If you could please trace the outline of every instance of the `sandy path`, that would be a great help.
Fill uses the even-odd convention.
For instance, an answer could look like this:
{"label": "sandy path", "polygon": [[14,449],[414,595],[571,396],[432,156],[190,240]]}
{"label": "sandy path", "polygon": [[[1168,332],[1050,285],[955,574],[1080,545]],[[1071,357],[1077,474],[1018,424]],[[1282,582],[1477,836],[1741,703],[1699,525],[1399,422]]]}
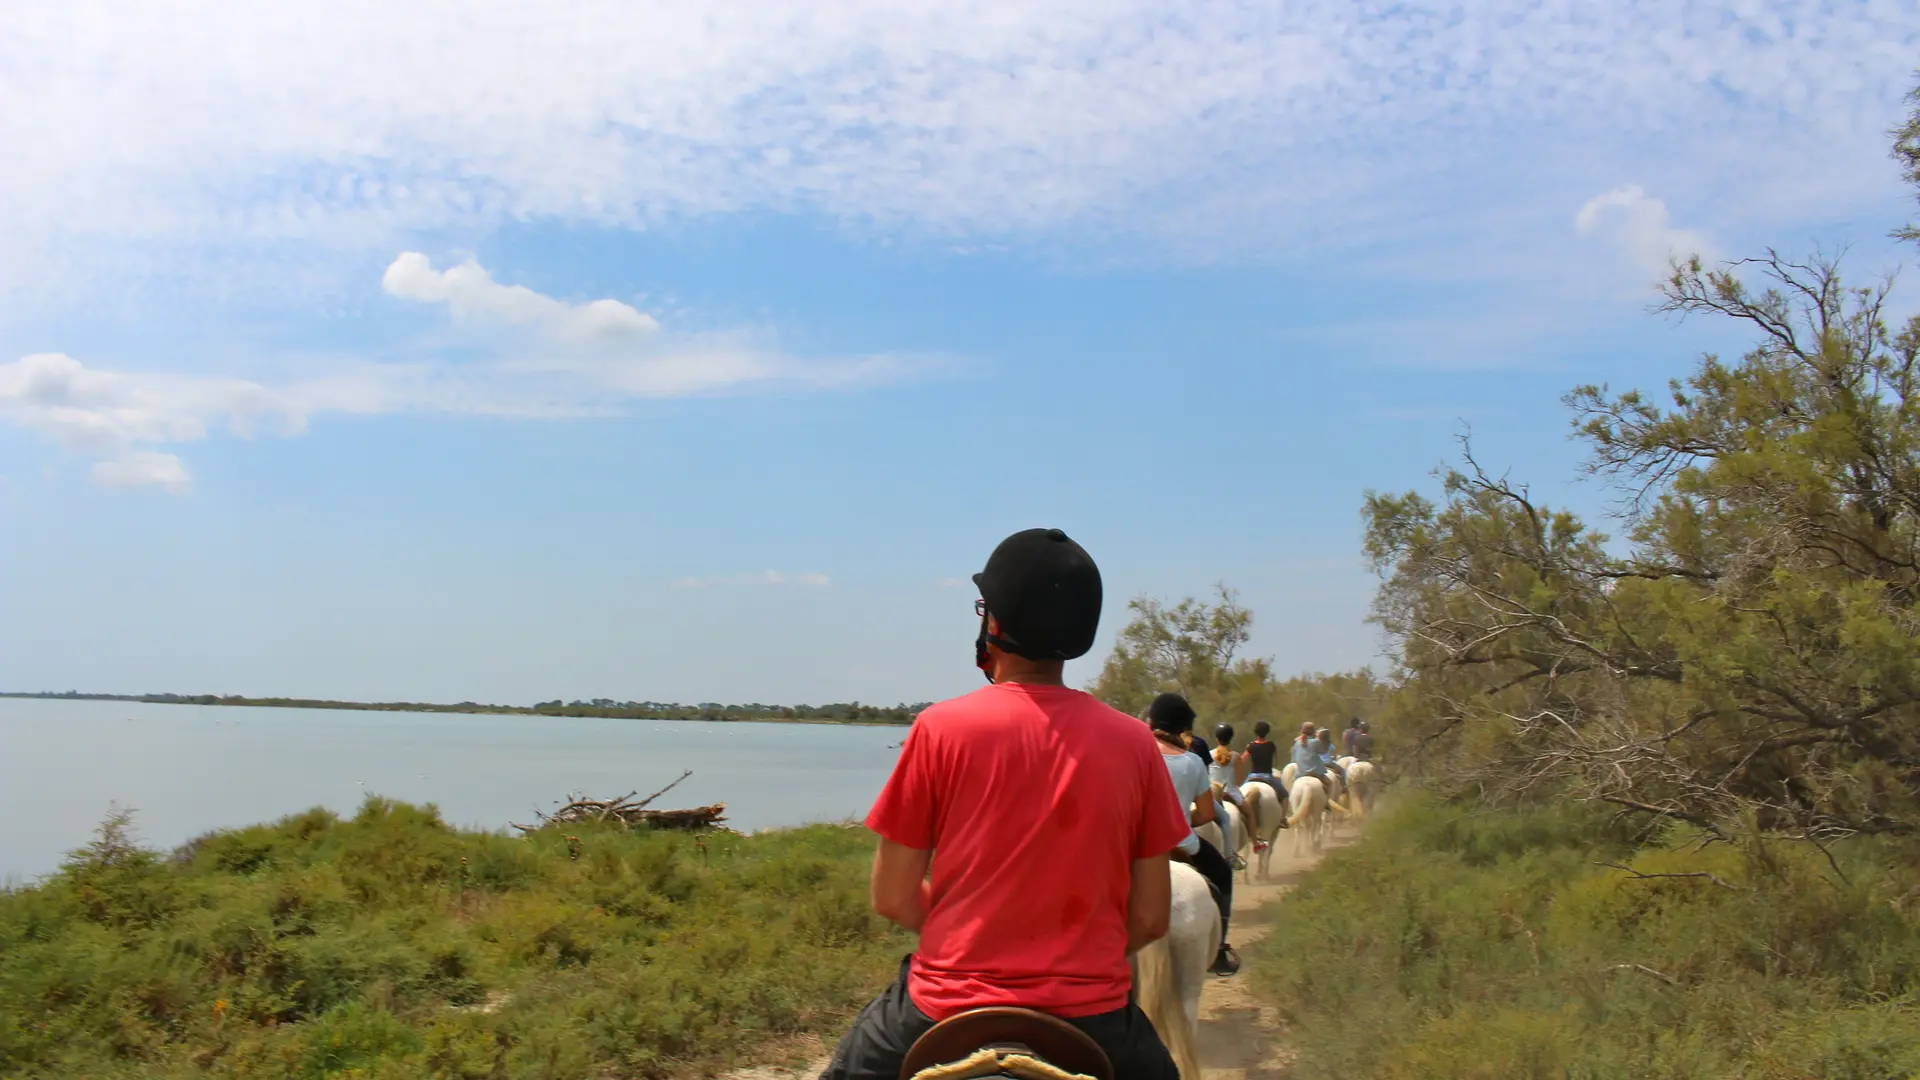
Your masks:
{"label": "sandy path", "polygon": [[[1292,834],[1282,831],[1275,841],[1269,880],[1236,880],[1230,941],[1243,960],[1241,972],[1235,977],[1210,979],[1202,993],[1199,1043],[1206,1080],[1281,1080],[1289,1075],[1290,1056],[1281,1040],[1282,1028],[1276,1010],[1251,996],[1245,980],[1251,964],[1246,955],[1249,948],[1265,936],[1285,907],[1278,901],[1308,873],[1321,857],[1311,851],[1294,858]],[[1341,826],[1326,851],[1357,838],[1356,829]]]}
{"label": "sandy path", "polygon": [[[1256,1001],[1246,988],[1247,949],[1266,934],[1283,908],[1277,901],[1317,864],[1319,856],[1309,852],[1295,859],[1291,834],[1283,831],[1277,838],[1268,881],[1236,879],[1231,942],[1244,961],[1239,976],[1210,979],[1202,994],[1200,1036],[1202,1063],[1206,1080],[1284,1080],[1289,1074],[1290,1057],[1280,1039],[1281,1025],[1275,1010]],[[813,1080],[827,1065],[831,1047],[812,1037],[772,1050],[769,1055],[784,1060],[727,1074],[722,1080]],[[1358,838],[1356,829],[1340,826],[1328,850]]]}

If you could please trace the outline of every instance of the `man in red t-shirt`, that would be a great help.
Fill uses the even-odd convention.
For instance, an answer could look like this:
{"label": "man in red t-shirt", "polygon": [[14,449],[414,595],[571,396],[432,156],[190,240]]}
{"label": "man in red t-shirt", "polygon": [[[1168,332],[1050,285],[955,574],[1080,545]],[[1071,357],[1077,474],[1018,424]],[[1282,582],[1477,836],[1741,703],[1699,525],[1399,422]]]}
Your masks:
{"label": "man in red t-shirt", "polygon": [[1101,606],[1101,577],[1088,554],[1058,529],[1031,529],[1006,538],[974,579],[981,593],[976,660],[992,685],[930,707],[918,716],[866,824],[880,837],[871,883],[873,910],[921,936],[894,983],[864,1009],[842,1040],[821,1080],[895,1080],[909,1046],[937,1021],[973,1007],[1019,1005],[1061,1017],[1095,1038],[1127,1080],[1178,1080],[1175,1065],[1145,1016],[1131,1001],[1130,954],[1166,933],[1171,893],[1169,854],[1191,830],[1147,726],[1064,684],[1063,665],[1091,649]]}

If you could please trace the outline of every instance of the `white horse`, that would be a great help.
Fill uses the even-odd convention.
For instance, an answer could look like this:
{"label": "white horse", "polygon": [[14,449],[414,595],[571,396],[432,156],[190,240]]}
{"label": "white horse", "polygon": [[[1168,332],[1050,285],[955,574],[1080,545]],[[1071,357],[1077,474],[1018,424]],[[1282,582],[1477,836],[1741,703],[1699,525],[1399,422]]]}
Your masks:
{"label": "white horse", "polygon": [[1200,999],[1210,965],[1217,954],[1222,940],[1219,912],[1206,879],[1191,866],[1176,861],[1171,865],[1172,897],[1168,932],[1164,937],[1140,949],[1131,959],[1136,1001],[1168,1049],[1183,1080],[1201,1080],[1202,1071],[1197,1048]]}
{"label": "white horse", "polygon": [[[1216,813],[1218,817],[1214,821],[1195,827],[1195,833],[1211,845],[1231,862],[1235,855],[1250,851],[1251,841],[1244,817],[1237,806],[1224,798],[1217,783],[1214,789]],[[1230,852],[1221,834],[1222,826],[1219,818],[1225,818],[1225,825],[1231,829],[1234,850]]]}
{"label": "white horse", "polygon": [[1300,855],[1303,841],[1310,841],[1313,851],[1321,850],[1329,828],[1328,811],[1346,813],[1345,809],[1327,800],[1325,790],[1318,777],[1307,776],[1296,779],[1289,796],[1294,811],[1287,824],[1294,830],[1294,853]]}
{"label": "white horse", "polygon": [[1259,877],[1264,880],[1268,878],[1273,849],[1272,845],[1287,816],[1285,803],[1274,788],[1262,782],[1250,782],[1242,786],[1243,794],[1260,824],[1259,833],[1255,838],[1266,845],[1257,855]]}
{"label": "white horse", "polygon": [[1372,803],[1377,796],[1372,791],[1379,779],[1374,765],[1369,761],[1362,761],[1349,758],[1347,766],[1351,805],[1355,819],[1364,819],[1372,810]]}
{"label": "white horse", "polygon": [[[1324,817],[1330,818],[1334,812],[1345,813],[1345,808],[1337,801],[1341,793],[1341,786],[1337,776],[1330,769],[1321,781],[1325,805],[1322,812]],[[1298,767],[1290,762],[1282,771],[1280,778],[1282,783],[1291,794],[1294,783],[1298,778]],[[1329,819],[1328,828],[1332,825]]]}

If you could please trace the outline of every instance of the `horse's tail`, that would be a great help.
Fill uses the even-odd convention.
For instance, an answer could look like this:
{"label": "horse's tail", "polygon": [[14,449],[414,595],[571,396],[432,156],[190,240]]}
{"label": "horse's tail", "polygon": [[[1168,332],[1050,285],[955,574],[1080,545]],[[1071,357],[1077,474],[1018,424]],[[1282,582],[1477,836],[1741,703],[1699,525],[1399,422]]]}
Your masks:
{"label": "horse's tail", "polygon": [[[1293,809],[1287,825],[1291,828],[1300,827],[1314,813],[1323,809],[1326,802],[1323,791],[1316,781],[1311,792],[1305,786],[1305,781],[1314,778],[1306,777],[1296,783],[1291,801]],[[1321,798],[1316,800],[1313,796],[1315,792],[1321,794]]]}
{"label": "horse's tail", "polygon": [[1164,937],[1143,947],[1135,955],[1134,974],[1137,1005],[1152,1024],[1176,1064],[1181,1080],[1201,1080],[1202,1071],[1193,1034],[1179,991],[1169,939]]}
{"label": "horse's tail", "polygon": [[1364,818],[1373,811],[1370,805],[1373,799],[1374,771],[1370,763],[1357,761],[1350,769],[1349,783],[1356,817]]}

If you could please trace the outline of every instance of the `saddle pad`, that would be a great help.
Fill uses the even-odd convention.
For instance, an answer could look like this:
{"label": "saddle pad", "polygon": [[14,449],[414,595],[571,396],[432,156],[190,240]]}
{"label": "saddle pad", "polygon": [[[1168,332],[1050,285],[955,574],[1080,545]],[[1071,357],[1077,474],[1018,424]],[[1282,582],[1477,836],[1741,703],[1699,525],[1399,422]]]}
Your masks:
{"label": "saddle pad", "polygon": [[1014,1077],[1020,1080],[1095,1080],[1084,1074],[1067,1072],[1046,1062],[1022,1053],[984,1048],[964,1060],[929,1067],[914,1074],[912,1080],[967,1080],[971,1078],[1001,1076]]}

